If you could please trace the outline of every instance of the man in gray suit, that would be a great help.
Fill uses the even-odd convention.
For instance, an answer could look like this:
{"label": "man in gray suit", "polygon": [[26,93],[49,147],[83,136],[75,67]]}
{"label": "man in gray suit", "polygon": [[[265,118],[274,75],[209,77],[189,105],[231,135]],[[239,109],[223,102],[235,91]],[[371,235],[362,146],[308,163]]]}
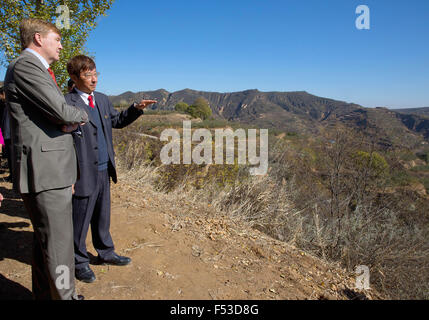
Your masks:
{"label": "man in gray suit", "polygon": [[36,19],[24,19],[20,25],[20,34],[23,51],[20,56],[10,63],[5,78],[6,103],[11,117],[12,165],[13,181],[14,187],[21,195],[33,225],[34,231],[32,274],[33,294],[36,299],[61,299],[65,300],[83,298],[76,295],[74,281],[74,263],[72,209],[72,186],[77,180],[77,163],[73,139],[70,132],[88,121],[88,115],[84,110],[68,105],[56,83],[55,77],[48,65],[59,60],[59,55],[62,48],[60,31],[51,23]]}

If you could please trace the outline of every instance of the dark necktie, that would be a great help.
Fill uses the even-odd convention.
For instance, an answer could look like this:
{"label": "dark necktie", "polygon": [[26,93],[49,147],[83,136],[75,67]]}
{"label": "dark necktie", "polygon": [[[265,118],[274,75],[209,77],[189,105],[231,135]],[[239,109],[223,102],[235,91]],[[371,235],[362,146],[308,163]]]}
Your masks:
{"label": "dark necktie", "polygon": [[89,105],[91,108],[95,108],[94,101],[93,102],[93,97],[90,95],[89,97],[88,95]]}
{"label": "dark necktie", "polygon": [[47,69],[52,78],[57,85],[58,87],[57,81],[56,83],[56,79],[53,71],[49,68]]}

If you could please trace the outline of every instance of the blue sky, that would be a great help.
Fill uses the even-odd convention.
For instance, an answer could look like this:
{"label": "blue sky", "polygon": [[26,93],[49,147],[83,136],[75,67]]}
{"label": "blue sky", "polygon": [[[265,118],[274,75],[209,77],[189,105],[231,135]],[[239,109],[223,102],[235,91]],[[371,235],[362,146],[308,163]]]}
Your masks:
{"label": "blue sky", "polygon": [[[263,91],[305,91],[317,95],[360,104],[366,107],[384,106],[393,107],[429,107],[429,0],[396,1],[390,0],[225,0],[160,0],[156,1],[116,0],[107,17],[100,18],[98,27],[91,33],[86,48],[96,56],[97,70],[101,73],[98,90],[107,94],[119,94],[128,90],[136,92],[163,88],[171,92],[187,88],[206,91],[228,92],[255,89]],[[358,16],[355,12],[357,5],[366,4],[370,10],[370,30],[358,30],[354,24]]]}

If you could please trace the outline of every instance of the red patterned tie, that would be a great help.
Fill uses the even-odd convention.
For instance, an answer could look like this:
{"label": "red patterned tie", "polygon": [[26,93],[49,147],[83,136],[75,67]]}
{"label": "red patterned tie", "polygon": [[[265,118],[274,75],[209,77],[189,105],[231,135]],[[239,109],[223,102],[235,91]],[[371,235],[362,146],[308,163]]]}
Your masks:
{"label": "red patterned tie", "polygon": [[55,76],[53,72],[49,67],[48,69],[47,69],[51,76],[54,81],[57,85],[58,87],[58,84],[57,84]]}
{"label": "red patterned tie", "polygon": [[88,95],[89,105],[92,109],[93,108],[95,107],[93,100],[93,98],[91,95],[89,97]]}

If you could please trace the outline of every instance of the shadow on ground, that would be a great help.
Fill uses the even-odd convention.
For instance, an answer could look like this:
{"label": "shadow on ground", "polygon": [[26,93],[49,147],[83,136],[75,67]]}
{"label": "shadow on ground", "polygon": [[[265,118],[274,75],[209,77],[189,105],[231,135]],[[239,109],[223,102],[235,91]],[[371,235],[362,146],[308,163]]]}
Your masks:
{"label": "shadow on ground", "polygon": [[29,231],[18,231],[13,229],[21,228],[25,228],[29,227],[29,223],[23,222],[7,223],[9,222],[2,222],[0,225],[0,261],[6,259],[12,259],[26,264],[31,265],[32,246],[33,240],[33,232]]}
{"label": "shadow on ground", "polygon": [[0,275],[0,300],[31,300],[33,299],[31,291],[21,285],[20,284],[8,279],[1,274]]}
{"label": "shadow on ground", "polygon": [[12,190],[4,187],[0,186],[0,193],[3,195],[4,199],[1,204],[0,213],[13,217],[17,217],[26,219],[30,219],[26,211],[23,203],[19,194]]}

